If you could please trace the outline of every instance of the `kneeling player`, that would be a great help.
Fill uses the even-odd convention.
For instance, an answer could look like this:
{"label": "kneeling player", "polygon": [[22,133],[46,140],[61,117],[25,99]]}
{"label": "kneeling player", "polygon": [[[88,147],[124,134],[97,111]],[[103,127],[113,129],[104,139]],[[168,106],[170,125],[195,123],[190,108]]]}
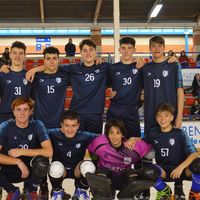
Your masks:
{"label": "kneeling player", "polygon": [[75,179],[75,188],[76,186],[75,192],[72,199],[82,199],[89,200],[89,197],[86,191],[88,188],[87,182],[80,169],[84,170],[91,166],[94,173],[95,167],[92,162],[88,161],[83,161],[87,146],[97,135],[96,134],[84,131],[78,131],[79,127],[79,118],[77,112],[67,111],[63,116],[61,124],[61,128],[53,129],[48,130],[53,147],[54,152],[49,175],[53,190],[52,193],[52,197],[54,200],[59,199],[69,199],[70,195],[64,192],[62,188],[62,183],[65,178],[71,178]]}
{"label": "kneeling player", "polygon": [[41,122],[37,120],[33,120],[29,121],[29,118],[32,112],[33,104],[31,100],[23,97],[20,97],[13,101],[12,105],[12,109],[16,120],[10,120],[3,122],[0,126],[0,187],[4,188],[8,193],[7,200],[16,200],[21,199],[21,195],[19,189],[12,184],[15,183],[24,181],[27,197],[28,200],[38,200],[37,187],[40,183],[42,179],[47,173],[49,164],[48,157],[52,157],[53,150],[52,149],[51,143],[46,130],[44,126]]}
{"label": "kneeling player", "polygon": [[159,172],[158,168],[152,165],[147,166],[141,170],[137,170],[131,169],[133,165],[138,163],[142,159],[144,155],[148,153],[151,147],[151,146],[143,141],[136,141],[132,150],[130,150],[124,146],[123,140],[124,140],[126,132],[123,122],[116,120],[112,120],[106,123],[105,130],[105,135],[101,135],[94,139],[90,145],[88,146],[88,150],[98,156],[98,168],[95,174],[86,174],[86,177],[90,186],[91,191],[95,199],[110,199],[114,198],[115,194],[115,190],[120,190],[117,198],[122,198],[128,199],[148,188],[154,185],[154,181],[158,178]]}
{"label": "kneeling player", "polygon": [[[158,190],[156,199],[159,200],[164,198],[169,199],[171,195],[171,188],[163,181],[169,181],[182,182],[182,180],[187,179],[192,176],[192,187],[189,196],[189,200],[195,200],[200,199],[200,158],[197,158],[200,154],[196,149],[192,143],[190,139],[184,131],[180,129],[174,128],[172,124],[174,116],[174,109],[172,105],[167,103],[163,103],[158,106],[156,110],[156,120],[160,127],[152,128],[150,131],[145,137],[144,140],[152,145],[155,150],[155,156],[156,162],[160,167],[160,177],[155,184],[155,188]],[[182,187],[175,187],[175,195],[176,199],[185,199],[185,196],[183,192]]]}

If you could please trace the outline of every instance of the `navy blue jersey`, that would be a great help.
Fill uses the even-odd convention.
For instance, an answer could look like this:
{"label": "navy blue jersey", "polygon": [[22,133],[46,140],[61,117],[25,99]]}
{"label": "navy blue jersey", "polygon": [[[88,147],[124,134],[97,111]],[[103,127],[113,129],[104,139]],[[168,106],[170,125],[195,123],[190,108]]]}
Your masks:
{"label": "navy blue jersey", "polygon": [[25,75],[26,71],[24,70],[23,70],[19,72],[15,72],[11,70],[10,71],[10,72],[6,74],[4,73],[0,73],[0,115],[7,114],[12,114],[11,103],[17,98],[21,96],[29,98],[30,96],[31,98],[31,83],[30,83],[25,79]]}
{"label": "navy blue jersey", "polygon": [[138,106],[138,102],[141,90],[142,79],[141,74],[141,70],[136,69],[135,65],[137,65],[135,63],[129,64],[124,64],[121,62],[117,62],[119,63],[113,64],[110,68],[110,74],[112,89],[117,92],[115,96],[111,99],[111,105],[114,104],[120,104],[126,106]]}
{"label": "navy blue jersey", "polygon": [[183,130],[174,128],[170,131],[166,133],[167,132],[162,132],[159,127],[155,127],[157,128],[152,128],[149,133],[145,136],[144,140],[148,143],[152,144],[153,148],[155,149],[155,153],[156,163],[162,165],[173,166],[175,167],[182,163],[189,155],[197,151],[195,147],[188,136]]}
{"label": "navy blue jersey", "polygon": [[70,71],[70,79],[72,87],[73,93],[73,95],[70,106],[70,110],[75,111],[79,113],[103,113],[104,110],[105,96],[107,80],[107,76],[108,68],[111,65],[108,63],[103,63],[99,65],[94,64],[94,65],[90,67],[86,67],[83,63],[76,63],[78,64],[62,66],[61,70],[66,72],[69,73]]}
{"label": "navy blue jersey", "polygon": [[69,80],[69,76],[58,72],[54,74],[39,73],[37,74],[36,75],[34,82],[34,98],[35,102],[34,111],[34,118],[40,120],[44,123],[47,128],[51,128],[60,127],[61,121],[62,116],[64,111],[64,105],[66,97],[66,91],[68,84]]}
{"label": "navy blue jersey", "polygon": [[69,170],[74,168],[80,161],[84,159],[85,152],[87,147],[92,140],[97,136],[96,134],[84,131],[78,131],[75,137],[73,138],[67,138],[61,130],[57,128],[58,129],[48,129],[48,132],[52,143],[53,149],[53,161],[58,161],[62,162],[65,167],[65,168]]}
{"label": "navy blue jersey", "polygon": [[145,129],[148,128],[148,131],[153,125],[154,127],[156,123],[155,114],[155,108],[161,103],[167,102],[172,104],[176,110],[177,108],[177,89],[183,87],[181,70],[181,66],[177,63],[171,63],[169,64],[167,60],[160,63],[156,63],[152,62],[145,65],[142,69],[143,80],[144,94],[144,109],[145,125]]}
{"label": "navy blue jersey", "polygon": [[[20,128],[16,126],[16,121],[12,119],[1,123],[0,128],[0,145],[2,145],[1,153],[8,155],[8,151],[11,149],[19,148],[28,149],[32,149],[41,148],[40,144],[45,141],[49,139],[49,135],[48,137],[47,131],[42,122],[38,120],[31,120],[29,123],[28,127],[24,128]],[[26,164],[30,164],[29,163],[32,158],[23,156],[21,157],[20,157]]]}

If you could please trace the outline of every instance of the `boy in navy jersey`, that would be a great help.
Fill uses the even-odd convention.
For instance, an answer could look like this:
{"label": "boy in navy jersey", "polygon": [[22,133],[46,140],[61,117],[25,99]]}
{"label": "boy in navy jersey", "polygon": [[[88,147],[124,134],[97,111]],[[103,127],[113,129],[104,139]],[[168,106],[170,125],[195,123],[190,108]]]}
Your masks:
{"label": "boy in navy jersey", "polygon": [[86,191],[85,191],[88,187],[86,180],[81,173],[83,172],[80,170],[92,162],[88,161],[83,161],[86,149],[89,144],[97,135],[93,133],[84,131],[78,131],[80,123],[79,121],[79,117],[77,113],[72,111],[67,111],[63,116],[61,124],[61,128],[49,129],[48,130],[49,135],[52,142],[54,153],[53,151],[53,156],[52,163],[50,169],[49,175],[53,190],[52,195],[53,200],[62,199],[69,199],[70,195],[64,192],[64,189],[62,189],[62,183],[65,178],[71,178],[75,179],[75,186],[76,188],[73,199],[80,199],[89,200],[89,198]]}
{"label": "boy in navy jersey", "polygon": [[15,117],[15,120],[13,119],[3,122],[0,126],[0,187],[3,187],[8,193],[7,200],[15,200],[21,199],[19,188],[15,187],[12,183],[24,181],[25,185],[26,192],[28,200],[38,200],[37,187],[40,183],[43,177],[47,174],[48,168],[49,163],[47,157],[52,157],[53,151],[49,137],[45,128],[42,122],[37,120],[33,120],[29,121],[29,118],[32,112],[33,104],[31,100],[23,97],[19,97],[13,101],[12,106],[13,113]]}
{"label": "boy in navy jersey", "polygon": [[[184,131],[173,127],[174,109],[172,105],[168,103],[163,103],[157,106],[156,113],[156,120],[159,126],[151,129],[149,133],[145,136],[144,140],[149,143],[152,144],[155,150],[155,156],[156,162],[160,168],[160,177],[157,181],[154,187],[158,190],[156,199],[168,199],[171,194],[171,188],[163,181],[172,181],[181,180],[187,179],[192,176],[192,185],[188,200],[196,200],[200,198],[200,158],[197,158],[200,154],[196,149],[190,139]],[[175,195],[176,199],[186,199],[181,186],[181,188],[175,188]]]}
{"label": "boy in navy jersey", "polygon": [[156,124],[155,110],[156,106],[164,102],[169,102],[174,106],[175,110],[175,125],[177,128],[181,128],[182,122],[182,118],[184,102],[184,96],[182,79],[181,66],[176,62],[172,63],[168,63],[167,58],[163,55],[165,48],[165,43],[164,39],[160,36],[155,36],[150,39],[149,47],[153,57],[152,62],[145,65],[142,70],[143,77],[144,97],[144,117],[145,133],[146,135],[152,126],[153,128]]}
{"label": "boy in navy jersey", "polygon": [[123,121],[125,125],[127,132],[126,138],[135,137],[140,137],[141,133],[138,112],[138,102],[140,97],[142,80],[141,77],[141,70],[136,68],[136,64],[133,60],[133,54],[135,51],[135,40],[130,37],[125,37],[120,39],[120,48],[119,50],[122,56],[121,62],[114,64],[110,67],[110,74],[112,90],[116,92],[116,94],[111,100],[111,104],[107,112],[107,120],[115,119],[119,119]]}
{"label": "boy in navy jersey", "polygon": [[[10,67],[10,73],[1,73],[0,71],[0,123],[4,121],[14,117],[11,108],[11,103],[17,98],[21,96],[27,97],[27,98],[31,96],[31,83],[27,83],[29,82],[25,79],[25,75],[26,71],[23,68],[23,64],[25,57],[26,48],[25,44],[19,41],[14,41],[16,42],[12,43],[11,49],[10,56],[12,63]],[[1,71],[3,71],[4,65],[0,70]]]}

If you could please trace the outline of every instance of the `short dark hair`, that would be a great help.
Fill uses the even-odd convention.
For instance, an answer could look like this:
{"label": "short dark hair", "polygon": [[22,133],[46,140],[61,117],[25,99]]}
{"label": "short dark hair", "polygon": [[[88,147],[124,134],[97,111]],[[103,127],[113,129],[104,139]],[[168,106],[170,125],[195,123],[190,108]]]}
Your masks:
{"label": "short dark hair", "polygon": [[25,53],[26,51],[26,45],[22,42],[18,41],[14,41],[16,42],[13,42],[11,46],[11,50],[14,48],[19,48],[24,50]]}
{"label": "short dark hair", "polygon": [[159,104],[156,108],[156,114],[157,116],[158,112],[168,111],[169,112],[173,115],[174,115],[175,110],[173,105],[170,103],[163,103]]}
{"label": "short dark hair", "polygon": [[81,41],[79,45],[80,51],[82,51],[84,45],[87,45],[94,48],[95,49],[96,49],[96,45],[94,41],[90,39],[85,39]]}
{"label": "short dark hair", "polygon": [[119,40],[120,46],[123,44],[129,44],[133,45],[134,48],[136,43],[135,39],[129,36],[125,37],[124,37]]}
{"label": "short dark hair", "polygon": [[165,45],[165,41],[163,37],[158,35],[151,37],[149,41],[149,45],[150,47],[152,43],[155,43]]}
{"label": "short dark hair", "polygon": [[125,138],[126,134],[126,130],[124,122],[120,120],[111,120],[107,122],[105,126],[105,134],[107,137],[109,133],[111,128],[113,127],[117,127]]}
{"label": "short dark hair", "polygon": [[46,47],[43,52],[44,58],[47,53],[52,54],[57,54],[59,58],[60,51],[59,53],[59,51],[56,47],[52,46],[48,46],[50,47]]}
{"label": "short dark hair", "polygon": [[65,112],[64,113],[62,117],[61,122],[64,122],[64,120],[77,120],[79,124],[80,119],[79,121],[79,116],[77,112],[71,111],[67,111]]}
{"label": "short dark hair", "polygon": [[14,108],[16,107],[23,104],[27,103],[30,109],[31,110],[32,110],[34,105],[32,100],[29,98],[21,97],[19,97],[13,101],[11,105],[12,110],[16,109]]}

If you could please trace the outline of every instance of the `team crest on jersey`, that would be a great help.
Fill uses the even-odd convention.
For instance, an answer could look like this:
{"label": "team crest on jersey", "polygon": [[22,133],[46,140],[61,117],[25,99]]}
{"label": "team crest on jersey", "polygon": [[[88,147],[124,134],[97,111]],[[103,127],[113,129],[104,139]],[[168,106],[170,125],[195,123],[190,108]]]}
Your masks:
{"label": "team crest on jersey", "polygon": [[100,69],[95,70],[95,73],[99,73],[100,71]]}
{"label": "team crest on jersey", "polygon": [[56,78],[56,82],[58,83],[61,83],[61,78]]}
{"label": "team crest on jersey", "polygon": [[169,142],[172,147],[175,143],[175,139],[173,138],[172,137],[169,141]]}
{"label": "team crest on jersey", "polygon": [[28,135],[28,140],[31,141],[33,137],[33,134],[29,134],[31,135]]}
{"label": "team crest on jersey", "polygon": [[77,142],[76,147],[78,150],[81,146],[81,144],[79,143],[78,144]]}
{"label": "team crest on jersey", "polygon": [[12,81],[11,80],[7,80],[7,84],[10,84]]}
{"label": "team crest on jersey", "polygon": [[136,74],[138,71],[138,69],[133,69],[132,72],[134,74]]}
{"label": "team crest on jersey", "polygon": [[23,79],[24,86],[25,85],[29,84],[28,83],[26,79]]}
{"label": "team crest on jersey", "polygon": [[164,76],[162,77],[167,77],[168,75],[168,71],[167,70],[163,70],[162,75]]}
{"label": "team crest on jersey", "polygon": [[129,163],[130,165],[132,160],[131,157],[124,157],[124,163],[128,165]]}
{"label": "team crest on jersey", "polygon": [[119,75],[120,75],[120,72],[117,72],[114,74]]}

